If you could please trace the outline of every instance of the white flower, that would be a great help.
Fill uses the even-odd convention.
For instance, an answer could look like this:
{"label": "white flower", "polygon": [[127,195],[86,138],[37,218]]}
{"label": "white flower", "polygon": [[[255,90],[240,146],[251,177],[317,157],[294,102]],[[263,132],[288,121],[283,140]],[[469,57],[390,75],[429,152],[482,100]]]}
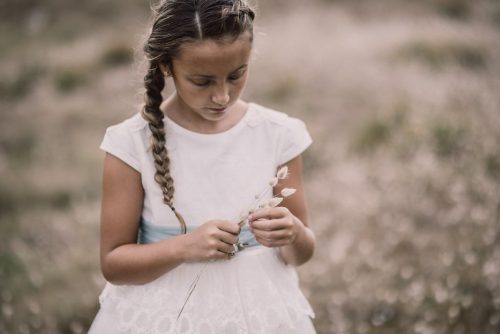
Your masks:
{"label": "white flower", "polygon": [[283,200],[283,198],[281,197],[275,197],[271,199],[270,199],[268,203],[267,204],[268,207],[275,207],[279,205]]}
{"label": "white flower", "polygon": [[296,189],[292,188],[285,188],[281,190],[281,194],[283,197],[287,197],[290,196],[296,192]]}
{"label": "white flower", "polygon": [[283,179],[287,177],[288,173],[288,168],[289,167],[285,166],[281,168],[280,168],[278,172],[277,173],[277,178],[279,179]]}
{"label": "white flower", "polygon": [[269,183],[270,186],[273,187],[277,185],[278,183],[278,177],[274,177]]}

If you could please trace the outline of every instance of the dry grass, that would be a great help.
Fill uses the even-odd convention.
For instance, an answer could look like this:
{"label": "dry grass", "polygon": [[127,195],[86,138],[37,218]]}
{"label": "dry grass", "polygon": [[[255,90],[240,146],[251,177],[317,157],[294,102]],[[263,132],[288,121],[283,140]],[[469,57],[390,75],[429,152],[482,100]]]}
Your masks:
{"label": "dry grass", "polygon": [[[500,109],[500,45],[497,2],[485,0],[473,4],[468,1],[311,1],[306,6],[297,1],[262,2],[256,37],[256,53],[246,97],[304,119],[316,141],[304,158],[311,222],[319,240],[315,258],[300,269],[303,287],[317,313],[315,323],[319,333],[498,333],[500,329],[500,119],[497,114]],[[0,71],[5,79],[0,85],[0,299],[0,332],[25,333],[84,333],[96,311],[98,293],[103,284],[98,262],[98,222],[102,155],[97,148],[106,127],[136,112],[140,102],[141,66],[132,64],[134,43],[139,41],[148,8],[141,1],[111,2],[105,8],[92,1],[79,12],[60,16],[72,5],[53,0],[40,13],[11,8],[15,22],[28,22],[11,28],[22,38],[14,39],[0,31]],[[44,49],[43,59],[32,56]],[[87,13],[101,13],[90,20]]]}

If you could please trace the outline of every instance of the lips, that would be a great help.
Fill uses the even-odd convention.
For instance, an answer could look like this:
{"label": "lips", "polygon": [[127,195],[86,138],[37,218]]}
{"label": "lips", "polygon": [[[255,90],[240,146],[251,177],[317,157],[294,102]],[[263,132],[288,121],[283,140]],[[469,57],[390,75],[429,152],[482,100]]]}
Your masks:
{"label": "lips", "polygon": [[228,108],[226,107],[222,108],[207,108],[210,110],[214,112],[218,112],[219,113],[224,111]]}

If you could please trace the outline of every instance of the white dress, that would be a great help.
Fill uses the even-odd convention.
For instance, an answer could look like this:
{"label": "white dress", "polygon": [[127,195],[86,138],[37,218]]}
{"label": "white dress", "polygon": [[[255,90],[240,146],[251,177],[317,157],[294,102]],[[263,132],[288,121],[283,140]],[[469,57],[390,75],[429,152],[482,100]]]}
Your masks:
{"label": "white dress", "polygon": [[[311,320],[315,314],[300,290],[295,268],[284,264],[277,250],[258,245],[242,250],[233,259],[204,263],[183,263],[152,282],[142,285],[128,285],[116,286],[108,282],[99,298],[101,307],[90,329],[90,334],[137,333],[212,333],[216,334],[225,333],[315,333]],[[313,142],[303,122],[279,112],[250,103],[247,112],[239,122],[227,131],[215,134],[200,134],[183,128],[166,117],[167,147],[171,161],[171,173],[175,184],[174,207],[182,214],[190,228],[195,228],[208,220],[221,219],[237,222],[241,212],[253,205],[255,195],[261,192],[275,174],[278,167],[302,153]],[[100,148],[117,157],[140,172],[145,193],[142,218],[151,224],[167,227],[178,227],[179,223],[169,208],[162,201],[162,193],[154,178],[155,169],[150,148],[150,129],[139,113],[107,130]],[[179,318],[179,313],[188,295],[191,284],[202,273]]]}

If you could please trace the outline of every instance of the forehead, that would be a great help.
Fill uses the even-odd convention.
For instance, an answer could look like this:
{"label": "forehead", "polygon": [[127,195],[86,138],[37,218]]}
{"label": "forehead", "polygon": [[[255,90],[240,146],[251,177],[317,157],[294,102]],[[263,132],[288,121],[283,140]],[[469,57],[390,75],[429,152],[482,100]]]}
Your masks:
{"label": "forehead", "polygon": [[179,55],[173,59],[174,70],[185,72],[192,74],[204,74],[209,75],[233,70],[248,62],[251,53],[252,45],[250,34],[244,34],[235,39],[231,38],[226,38],[221,40],[207,39],[184,44],[181,47]]}

